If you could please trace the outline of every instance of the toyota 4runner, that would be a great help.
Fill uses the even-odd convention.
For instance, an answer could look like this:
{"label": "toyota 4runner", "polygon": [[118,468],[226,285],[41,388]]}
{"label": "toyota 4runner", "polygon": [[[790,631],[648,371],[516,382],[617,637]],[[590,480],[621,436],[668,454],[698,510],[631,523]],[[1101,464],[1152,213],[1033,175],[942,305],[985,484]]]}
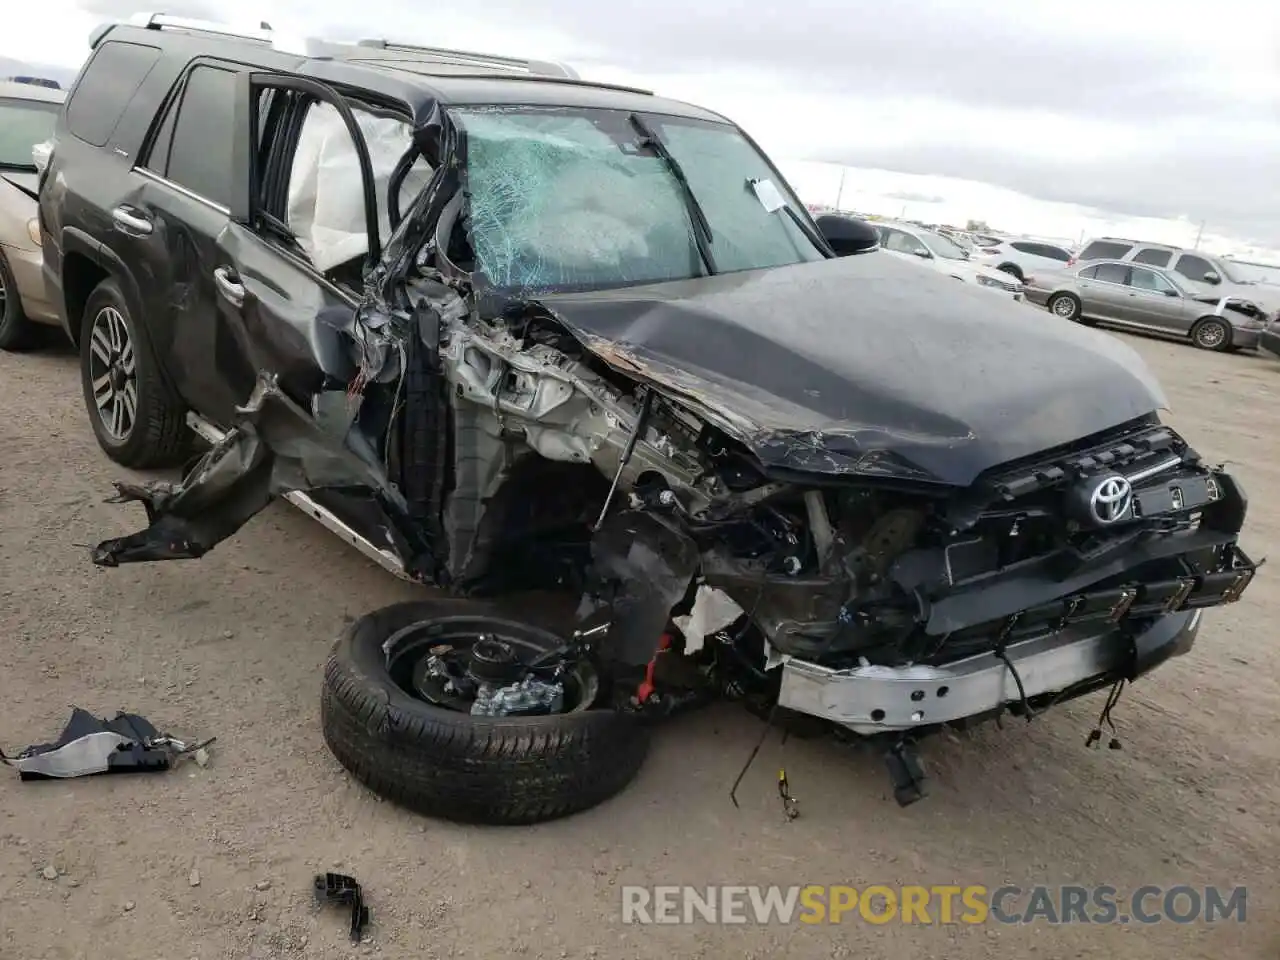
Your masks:
{"label": "toyota 4runner", "polygon": [[1256,569],[1237,543],[1247,508],[1240,484],[1160,420],[1163,392],[1132,349],[1097,330],[1027,322],[1025,308],[859,245],[857,225],[833,216],[817,224],[768,158],[741,129],[715,113],[639,90],[582,81],[560,66],[377,42],[287,50],[267,37],[153,17],[103,28],[67,102],[40,195],[46,269],[80,353],[85,404],[101,448],[125,467],[157,467],[185,460],[193,428],[210,444],[174,483],[118,484],[119,499],[142,502],[146,528],[99,544],[92,558],[102,566],[203,556],[278,496],[288,497],[397,574],[463,598],[553,587],[577,598],[573,624],[551,631],[489,606],[431,601],[376,612],[344,633],[325,672],[324,727],[333,752],[368,784],[421,809],[469,819],[530,821],[594,804],[625,784],[643,757],[643,718],[716,696],[738,696],[767,713],[881,741],[900,803],[919,797],[922,774],[911,743],[925,732],[1009,712],[1029,719],[1060,701],[1132,680],[1192,645],[1205,610],[1239,599]]}

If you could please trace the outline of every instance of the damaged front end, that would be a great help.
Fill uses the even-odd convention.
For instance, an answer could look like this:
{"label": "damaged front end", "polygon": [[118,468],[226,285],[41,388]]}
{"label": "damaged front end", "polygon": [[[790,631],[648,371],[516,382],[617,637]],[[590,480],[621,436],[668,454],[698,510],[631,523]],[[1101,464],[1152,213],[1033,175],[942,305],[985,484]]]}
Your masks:
{"label": "damaged front end", "polygon": [[[467,178],[464,142],[446,122],[442,164],[391,238],[344,339],[356,376],[309,397],[289,397],[266,370],[232,426],[179,484],[119,490],[147,507],[148,529],[98,546],[93,560],[102,565],[203,555],[278,495],[300,492],[364,498],[364,537],[416,579],[468,595],[552,586],[578,595],[581,636],[608,636],[589,645],[634,708],[650,701],[656,653],[675,648],[726,691],[825,720],[855,734],[898,737],[1011,709],[1028,717],[1048,705],[1144,672],[1190,646],[1205,608],[1238,600],[1257,568],[1238,546],[1247,500],[1233,476],[1208,464],[1157,417],[1160,390],[1129,349],[1092,331],[1028,325],[1022,311],[876,255],[581,292],[557,291],[557,282],[498,284],[484,223],[508,223]],[[510,228],[501,248],[510,252],[546,234]],[[586,246],[598,237],[567,229],[556,248],[567,263],[565,235]]]}

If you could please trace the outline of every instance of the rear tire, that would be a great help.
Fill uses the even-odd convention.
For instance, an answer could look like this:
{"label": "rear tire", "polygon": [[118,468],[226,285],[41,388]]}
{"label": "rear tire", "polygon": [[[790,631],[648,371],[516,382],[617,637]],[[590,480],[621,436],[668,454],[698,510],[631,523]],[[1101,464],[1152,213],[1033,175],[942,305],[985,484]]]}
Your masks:
{"label": "rear tire", "polygon": [[[425,622],[443,633],[462,621],[500,638],[518,633],[523,641],[550,649],[563,642],[552,632],[506,619],[487,604],[435,602],[406,602],[370,613],[350,625],[335,644],[325,669],[321,709],[324,738],[337,760],[363,784],[390,800],[422,814],[467,823],[526,824],[555,819],[596,806],[617,793],[635,777],[647,752],[648,732],[633,716],[610,709],[592,709],[587,698],[572,712],[530,716],[479,716],[437,705],[410,693],[391,675],[397,648],[384,653],[384,644],[405,628]],[[414,649],[428,649],[431,633],[421,633]]]}
{"label": "rear tire", "polygon": [[1018,265],[1011,263],[1006,263],[999,266],[998,269],[1015,277],[1020,283],[1025,282],[1025,277],[1023,272]]}
{"label": "rear tire", "polygon": [[83,396],[93,431],[101,448],[111,459],[125,467],[140,469],[167,467],[181,463],[189,452],[192,436],[185,422],[186,407],[163,377],[146,336],[142,334],[116,279],[109,278],[101,282],[89,296],[81,322],[80,361]]}
{"label": "rear tire", "polygon": [[1232,338],[1230,325],[1221,319],[1214,317],[1206,317],[1198,321],[1192,329],[1190,334],[1193,344],[1202,349],[1218,352],[1226,352],[1232,350]]}
{"label": "rear tire", "polygon": [[24,314],[15,279],[4,255],[0,252],[0,350],[18,352],[29,348],[35,340],[34,326]]}
{"label": "rear tire", "polygon": [[1047,309],[1056,317],[1069,321],[1085,323],[1082,314],[1082,305],[1080,300],[1072,294],[1066,293],[1059,293],[1050,297],[1046,304]]}

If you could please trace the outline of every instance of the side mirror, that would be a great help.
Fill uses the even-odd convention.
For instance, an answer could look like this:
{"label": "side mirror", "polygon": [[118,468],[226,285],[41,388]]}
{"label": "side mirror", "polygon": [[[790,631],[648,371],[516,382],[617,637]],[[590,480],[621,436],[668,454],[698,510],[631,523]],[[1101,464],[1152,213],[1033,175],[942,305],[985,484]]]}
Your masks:
{"label": "side mirror", "polygon": [[1223,281],[1221,277],[1216,271],[1210,271],[1204,274],[1203,279],[1204,282],[1215,285],[1219,284]]}
{"label": "side mirror", "polygon": [[1166,288],[1164,292],[1167,297],[1179,297],[1180,295],[1178,291],[1170,288]]}
{"label": "side mirror", "polygon": [[880,243],[880,236],[877,230],[865,221],[837,214],[822,214],[814,220],[821,234],[837,255],[841,257],[865,253],[877,249]]}
{"label": "side mirror", "polygon": [[917,248],[912,251],[915,255],[923,259],[932,259],[933,255],[930,251],[924,248]]}

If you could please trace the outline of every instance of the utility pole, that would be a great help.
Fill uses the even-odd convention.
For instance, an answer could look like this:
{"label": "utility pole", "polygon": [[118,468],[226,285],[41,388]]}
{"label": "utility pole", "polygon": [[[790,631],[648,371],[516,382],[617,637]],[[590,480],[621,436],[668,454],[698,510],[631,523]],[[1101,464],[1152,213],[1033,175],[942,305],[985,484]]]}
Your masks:
{"label": "utility pole", "polygon": [[1199,248],[1205,224],[1204,219],[1200,223],[1193,249],[1199,250]]}
{"label": "utility pole", "polygon": [[844,190],[847,171],[847,168],[842,165],[839,185],[836,203],[836,210],[843,213],[842,200],[843,190]]}

